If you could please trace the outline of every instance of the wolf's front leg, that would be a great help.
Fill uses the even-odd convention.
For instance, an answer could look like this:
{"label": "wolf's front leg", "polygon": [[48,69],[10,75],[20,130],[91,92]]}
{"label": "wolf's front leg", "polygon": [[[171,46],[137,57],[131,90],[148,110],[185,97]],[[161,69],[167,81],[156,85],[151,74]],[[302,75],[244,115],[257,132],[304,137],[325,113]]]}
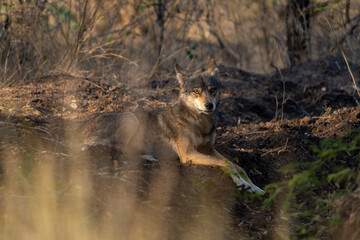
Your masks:
{"label": "wolf's front leg", "polygon": [[229,161],[229,168],[228,170],[231,177],[235,184],[242,190],[246,190],[249,192],[250,192],[262,195],[265,194],[265,191],[260,188],[253,183],[247,175],[245,171],[239,166]]}
{"label": "wolf's front leg", "polygon": [[179,156],[182,163],[189,163],[203,165],[216,166],[225,168],[229,172],[230,176],[235,183],[240,189],[259,194],[264,194],[265,192],[254,184],[252,182],[249,178],[246,173],[242,168],[235,164],[229,161],[223,156],[219,153],[213,148],[211,154],[209,155],[197,152],[194,148],[190,143],[190,141],[179,141],[176,145]]}
{"label": "wolf's front leg", "polygon": [[[239,166],[227,160],[228,164],[227,169],[229,172],[230,176],[236,185],[238,187],[242,190],[246,190],[253,193],[261,194],[261,195],[265,193],[262,189],[255,185],[247,175],[245,171]],[[216,157],[221,157],[225,159],[221,154],[214,149],[213,151]]]}

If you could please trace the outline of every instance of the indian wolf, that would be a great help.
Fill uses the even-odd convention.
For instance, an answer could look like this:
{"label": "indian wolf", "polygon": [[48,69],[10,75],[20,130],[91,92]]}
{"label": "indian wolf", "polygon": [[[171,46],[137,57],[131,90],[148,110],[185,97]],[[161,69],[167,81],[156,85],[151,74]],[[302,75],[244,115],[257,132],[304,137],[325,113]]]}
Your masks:
{"label": "indian wolf", "polygon": [[156,109],[152,111],[139,111],[132,113],[110,113],[97,116],[92,119],[92,126],[97,126],[88,128],[89,135],[86,142],[87,145],[92,145],[99,144],[111,147],[113,146],[131,156],[145,155],[160,160],[180,159],[181,163],[188,163],[221,167],[228,172],[232,179],[239,188],[262,195],[264,191],[255,185],[250,179],[241,167],[229,161],[215,149],[216,125],[216,116],[219,104],[220,96],[219,86],[220,88],[219,72],[214,59],[210,59],[207,70],[200,73],[189,74],[182,70],[179,65],[175,64],[175,70],[177,79],[180,85],[179,99],[174,105],[162,110]]}

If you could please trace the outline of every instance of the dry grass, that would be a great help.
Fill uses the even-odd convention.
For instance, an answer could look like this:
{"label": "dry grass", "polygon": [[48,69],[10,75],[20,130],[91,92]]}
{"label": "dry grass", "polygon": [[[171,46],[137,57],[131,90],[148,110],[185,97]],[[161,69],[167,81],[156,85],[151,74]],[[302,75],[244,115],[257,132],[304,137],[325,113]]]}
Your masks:
{"label": "dry grass", "polygon": [[[205,63],[210,56],[215,57],[221,64],[237,66],[249,71],[263,73],[272,71],[271,63],[280,69],[287,66],[285,20],[285,0],[279,1],[214,1],[208,0],[196,1],[190,0],[184,1],[174,0],[167,2],[164,21],[165,29],[161,52],[161,61],[157,66],[159,29],[152,1],[132,1],[128,0],[110,1],[87,0],[75,1],[62,1],[54,0],[44,4],[40,1],[7,1],[1,3],[0,18],[3,26],[0,35],[2,76],[0,80],[2,86],[17,82],[27,82],[49,71],[64,71],[101,79],[115,84],[144,76],[154,69],[165,69],[171,71],[175,61],[189,68],[195,67],[194,60],[198,63]],[[358,57],[359,36],[357,25],[360,19],[357,11],[360,1],[351,1],[350,22],[344,20],[346,16],[345,1],[340,1],[321,7],[321,2],[315,2],[312,20],[311,43],[308,56],[313,59],[326,55],[338,54],[343,48],[350,61],[357,61]],[[331,31],[336,38],[328,38]],[[279,55],[275,45],[281,46]],[[328,20],[333,30],[329,30]]]}

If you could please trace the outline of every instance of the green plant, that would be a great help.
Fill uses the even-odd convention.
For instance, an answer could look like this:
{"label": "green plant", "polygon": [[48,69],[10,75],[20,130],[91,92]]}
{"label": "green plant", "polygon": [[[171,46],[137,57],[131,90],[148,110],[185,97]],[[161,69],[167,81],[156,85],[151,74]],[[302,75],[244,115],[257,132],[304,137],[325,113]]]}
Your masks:
{"label": "green plant", "polygon": [[198,57],[198,55],[197,55],[193,52],[197,49],[197,45],[192,46],[189,50],[186,50],[186,53],[190,60],[195,59],[199,58]]}
{"label": "green plant", "polygon": [[146,1],[141,1],[137,4],[132,7],[137,10],[142,11],[151,7],[158,6],[159,6],[159,3],[157,3],[153,1],[148,0]]}
{"label": "green plant", "polygon": [[[300,224],[293,232],[299,237],[309,237],[317,234],[320,230],[319,226],[331,226],[330,231],[336,229],[341,222],[338,216],[333,215],[330,207],[330,203],[352,191],[356,188],[360,174],[358,170],[359,165],[360,133],[353,138],[345,137],[341,139],[324,139],[320,141],[319,145],[314,144],[310,146],[316,156],[316,160],[309,162],[297,162],[286,165],[278,170],[279,172],[291,176],[288,180],[273,183],[266,186],[265,190],[269,195],[263,202],[262,208],[265,209],[275,203],[279,206],[284,214],[288,217],[295,217],[296,221],[310,223],[305,226]],[[348,161],[338,161],[340,157],[346,158]]]}
{"label": "green plant", "polygon": [[332,109],[331,106],[325,106],[327,105],[323,106],[324,115],[329,115],[330,114]]}

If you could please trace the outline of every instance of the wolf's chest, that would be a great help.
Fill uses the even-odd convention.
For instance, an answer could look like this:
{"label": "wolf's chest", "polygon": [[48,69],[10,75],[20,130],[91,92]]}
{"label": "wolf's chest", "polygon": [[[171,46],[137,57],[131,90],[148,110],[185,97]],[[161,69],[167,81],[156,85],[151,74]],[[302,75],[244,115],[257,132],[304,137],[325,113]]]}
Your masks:
{"label": "wolf's chest", "polygon": [[208,134],[204,134],[206,135],[199,134],[194,138],[195,142],[195,146],[198,147],[209,145],[211,145],[213,141],[214,136],[213,135],[215,134],[210,133]]}

